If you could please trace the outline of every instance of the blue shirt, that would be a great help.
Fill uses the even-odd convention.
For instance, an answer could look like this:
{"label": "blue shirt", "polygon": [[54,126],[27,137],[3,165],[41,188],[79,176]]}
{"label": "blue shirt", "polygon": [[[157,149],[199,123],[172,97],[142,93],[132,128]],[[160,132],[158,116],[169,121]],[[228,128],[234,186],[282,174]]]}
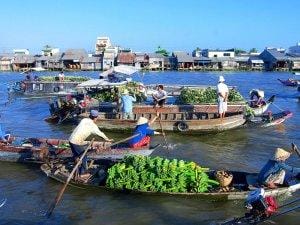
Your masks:
{"label": "blue shirt", "polygon": [[124,95],[121,97],[122,105],[122,112],[127,113],[131,113],[133,108],[133,102],[137,101],[135,100],[137,99],[133,97],[128,95]]}
{"label": "blue shirt", "polygon": [[148,123],[140,125],[137,125],[134,132],[134,136],[136,134],[140,134],[136,137],[135,137],[130,140],[129,139],[129,144],[132,145],[133,145],[139,142],[145,137],[148,135],[148,136],[153,135],[154,135],[154,130],[149,127]]}
{"label": "blue shirt", "polygon": [[295,174],[300,173],[300,168],[295,168],[290,166],[283,162],[279,162],[275,160],[269,160],[266,165],[262,168],[258,176],[258,179],[259,183],[263,184],[265,182],[269,175],[278,173],[280,170],[284,170],[287,172],[289,172]]}

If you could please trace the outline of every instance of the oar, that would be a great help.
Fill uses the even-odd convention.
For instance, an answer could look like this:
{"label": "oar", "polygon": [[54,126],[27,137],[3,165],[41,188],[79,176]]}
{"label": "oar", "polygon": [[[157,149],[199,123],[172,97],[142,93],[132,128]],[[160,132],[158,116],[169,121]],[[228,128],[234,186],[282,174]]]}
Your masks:
{"label": "oar", "polygon": [[[165,133],[162,126],[160,114],[159,116],[159,122],[161,130],[164,140],[165,144],[167,148],[168,151],[169,148],[168,143],[167,142]],[[156,109],[156,113],[158,113],[157,107]]]}
{"label": "oar", "polygon": [[293,142],[292,145],[292,151],[295,152],[300,158],[300,153],[297,147]]}
{"label": "oar", "polygon": [[74,167],[69,176],[64,185],[60,191],[57,195],[54,202],[52,204],[48,210],[46,215],[47,215],[48,219],[50,217],[57,204],[58,204],[67,186],[73,177],[74,174],[77,169],[81,163],[84,157],[87,153],[89,149],[92,145],[94,141],[94,137],[92,140],[79,159],[79,160],[75,166]]}

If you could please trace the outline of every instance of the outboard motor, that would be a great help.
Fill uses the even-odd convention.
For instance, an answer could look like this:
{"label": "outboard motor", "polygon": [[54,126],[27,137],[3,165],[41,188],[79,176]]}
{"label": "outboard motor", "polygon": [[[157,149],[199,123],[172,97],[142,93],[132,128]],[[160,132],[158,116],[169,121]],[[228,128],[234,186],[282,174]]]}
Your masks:
{"label": "outboard motor", "polygon": [[265,192],[263,188],[260,188],[256,190],[251,192],[250,193],[246,201],[246,208],[250,211],[244,215],[247,217],[251,217],[254,219],[259,219],[267,218],[269,217],[276,212],[277,212],[278,206],[276,199],[272,196],[265,196]]}

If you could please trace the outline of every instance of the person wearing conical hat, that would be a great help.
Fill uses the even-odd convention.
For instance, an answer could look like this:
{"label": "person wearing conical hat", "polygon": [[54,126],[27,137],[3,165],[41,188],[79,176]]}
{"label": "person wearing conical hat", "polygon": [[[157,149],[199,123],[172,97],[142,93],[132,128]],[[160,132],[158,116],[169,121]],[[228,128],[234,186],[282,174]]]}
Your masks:
{"label": "person wearing conical hat", "polygon": [[139,117],[134,131],[134,135],[139,135],[129,140],[129,144],[131,148],[136,148],[146,146],[150,144],[150,140],[151,140],[150,136],[157,134],[161,134],[160,133],[155,131],[150,127],[158,117],[159,115],[159,113],[157,113],[155,117],[150,121],[147,118],[143,117]]}
{"label": "person wearing conical hat", "polygon": [[275,151],[274,156],[273,158],[269,160],[266,164],[261,170],[258,176],[258,180],[260,184],[264,185],[270,188],[275,188],[279,186],[277,185],[290,184],[294,177],[298,175],[299,172],[300,174],[300,168],[293,167],[286,164],[285,161],[290,157],[291,153],[288,151],[282,148],[277,148]]}
{"label": "person wearing conical hat", "polygon": [[136,98],[134,94],[134,96],[129,95],[129,91],[126,89],[125,89],[122,94],[121,99],[122,109],[121,107],[122,115],[122,119],[133,119],[133,102],[136,102]]}
{"label": "person wearing conical hat", "polygon": [[224,118],[227,110],[227,104],[229,92],[228,86],[224,83],[225,81],[224,77],[223,76],[219,76],[219,82],[217,86],[218,102],[218,110],[219,116],[220,118]]}

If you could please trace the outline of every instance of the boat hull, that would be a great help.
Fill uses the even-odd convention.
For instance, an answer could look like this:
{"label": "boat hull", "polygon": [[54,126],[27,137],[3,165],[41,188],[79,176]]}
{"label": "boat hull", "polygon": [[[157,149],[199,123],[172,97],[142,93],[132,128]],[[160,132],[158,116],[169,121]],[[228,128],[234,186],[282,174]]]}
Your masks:
{"label": "boat hull", "polygon": [[[243,200],[247,198],[249,193],[253,190],[253,188],[246,191],[235,191],[223,192],[215,191],[217,192],[194,193],[190,193],[168,192],[154,192],[148,191],[126,190],[117,190],[108,188],[104,186],[101,186],[97,184],[85,183],[76,181],[76,183],[73,178],[68,185],[83,188],[93,188],[105,190],[110,191],[117,191],[121,192],[141,194],[160,195],[183,196],[190,196],[194,198],[196,197],[203,198],[208,198],[218,200]],[[63,173],[51,170],[51,166],[48,164],[42,164],[41,169],[47,176],[60,182],[65,183],[68,177],[69,173]],[[287,187],[283,187],[275,189],[266,189],[265,192],[266,196],[279,196],[285,194],[292,193],[300,189],[300,183]],[[241,180],[246,181],[248,176],[256,177],[257,174],[242,172],[233,172],[233,177],[238,176],[244,176],[232,182],[237,182]],[[236,186],[244,185],[249,186],[243,183],[239,184],[237,183]],[[214,171],[210,172],[213,173]]]}
{"label": "boat hull", "polygon": [[[0,145],[0,161],[17,162],[34,162],[38,163],[43,162],[50,159],[63,159],[72,157],[72,152],[70,148],[62,148],[58,147],[58,144],[67,143],[69,142],[67,140],[51,139],[36,139],[40,142],[40,146],[26,146]],[[126,155],[137,155],[148,156],[152,154],[155,149],[159,147],[159,145],[153,146],[147,146],[135,149],[128,148],[120,145],[113,148],[109,148],[109,142],[96,142],[92,145],[96,150],[88,152],[87,157],[92,160],[104,159],[117,160],[122,159]]]}

